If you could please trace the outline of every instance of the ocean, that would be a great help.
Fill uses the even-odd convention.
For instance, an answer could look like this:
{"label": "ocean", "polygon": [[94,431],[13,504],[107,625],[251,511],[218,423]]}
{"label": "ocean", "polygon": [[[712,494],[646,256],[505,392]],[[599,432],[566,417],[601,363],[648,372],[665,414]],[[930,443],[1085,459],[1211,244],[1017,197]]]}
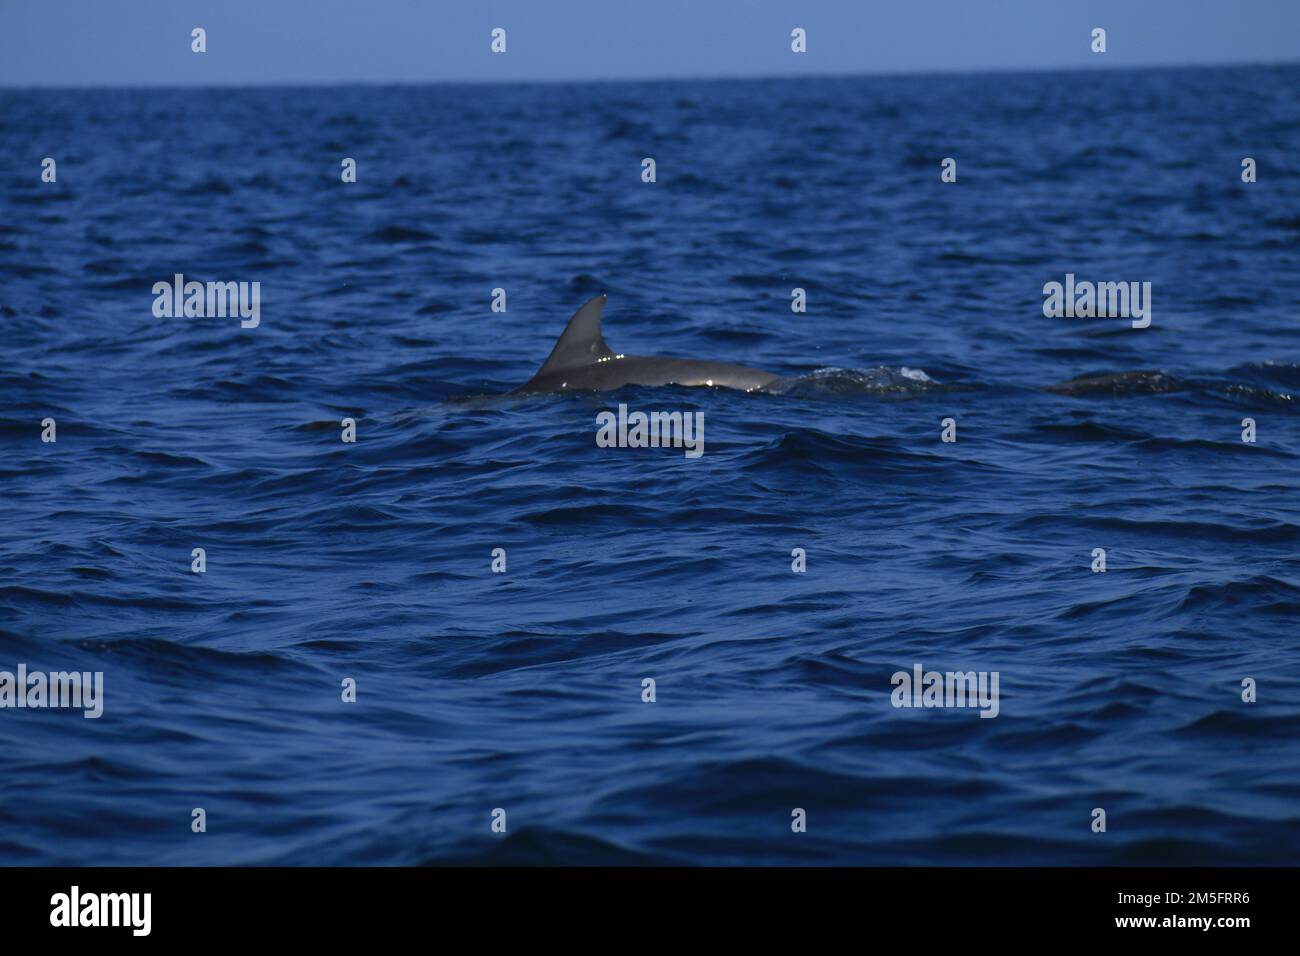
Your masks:
{"label": "ocean", "polygon": [[[0,863],[12,865],[741,864],[1300,864],[1300,323],[1300,66],[695,82],[303,88],[0,91],[0,671],[103,673],[102,716],[48,707],[0,708]],[[540,367],[573,311],[603,292],[605,338],[616,351],[737,362],[783,376],[771,391],[671,387],[511,397]],[[704,415],[704,449],[597,447],[597,415],[618,408]],[[1045,284],[1149,281],[1149,321],[1044,315]],[[916,670],[999,675],[997,708],[899,707],[894,676]],[[259,282],[259,319],[155,314],[155,283]]]}

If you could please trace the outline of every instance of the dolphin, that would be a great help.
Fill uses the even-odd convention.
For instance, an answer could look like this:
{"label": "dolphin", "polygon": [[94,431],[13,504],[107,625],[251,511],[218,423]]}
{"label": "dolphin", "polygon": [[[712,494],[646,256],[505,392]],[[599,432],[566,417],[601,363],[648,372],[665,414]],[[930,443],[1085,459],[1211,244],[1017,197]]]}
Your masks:
{"label": "dolphin", "polygon": [[611,390],[626,385],[657,386],[719,386],[751,392],[779,381],[781,376],[740,365],[690,359],[625,355],[610,348],[602,337],[600,319],[608,296],[602,294],[589,300],[571,317],[544,364],[530,380],[514,390],[513,394],[553,393],[578,390]]}
{"label": "dolphin", "polygon": [[[570,319],[544,364],[531,379],[510,394],[537,394],[590,390],[612,390],[626,385],[659,386],[666,385],[724,387],[751,392],[766,388],[781,380],[781,376],[750,367],[726,363],[669,357],[625,355],[610,348],[601,335],[601,314],[608,297],[602,294],[588,300]],[[1157,370],[1141,370],[1079,377],[1047,387],[1045,391],[1068,396],[1155,394],[1185,390],[1189,385]]]}

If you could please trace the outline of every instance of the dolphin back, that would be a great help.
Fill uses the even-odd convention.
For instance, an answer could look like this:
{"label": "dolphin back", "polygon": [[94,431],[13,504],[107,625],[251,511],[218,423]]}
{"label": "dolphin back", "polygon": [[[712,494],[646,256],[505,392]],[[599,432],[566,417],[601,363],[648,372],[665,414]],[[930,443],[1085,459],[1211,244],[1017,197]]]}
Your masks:
{"label": "dolphin back", "polygon": [[724,386],[750,391],[778,380],[778,376],[742,366],[698,360],[616,354],[604,341],[601,331],[601,316],[607,297],[602,294],[589,300],[570,319],[546,361],[530,380],[516,389],[515,393],[557,392],[572,389],[609,390],[629,384],[651,386],[672,385]]}

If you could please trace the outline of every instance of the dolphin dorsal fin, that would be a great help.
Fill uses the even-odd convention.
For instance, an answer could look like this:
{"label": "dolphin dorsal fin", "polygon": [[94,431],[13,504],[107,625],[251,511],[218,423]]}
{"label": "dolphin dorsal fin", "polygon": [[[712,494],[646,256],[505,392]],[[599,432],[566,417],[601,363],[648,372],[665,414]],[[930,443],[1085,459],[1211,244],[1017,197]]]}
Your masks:
{"label": "dolphin dorsal fin", "polygon": [[608,298],[602,294],[589,300],[572,316],[545,363],[538,372],[538,376],[569,369],[588,366],[600,360],[613,357],[614,353],[606,344],[602,337],[600,321],[602,309]]}

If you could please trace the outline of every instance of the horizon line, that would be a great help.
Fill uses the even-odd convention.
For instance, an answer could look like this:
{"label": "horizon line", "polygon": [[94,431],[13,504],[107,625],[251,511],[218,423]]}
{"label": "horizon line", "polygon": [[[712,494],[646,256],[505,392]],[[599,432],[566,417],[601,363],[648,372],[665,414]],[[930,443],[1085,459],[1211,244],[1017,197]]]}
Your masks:
{"label": "horizon line", "polygon": [[230,81],[106,83],[55,83],[25,84],[0,81],[0,91],[9,92],[117,90],[301,89],[306,88],[464,86],[652,84],[711,82],[769,82],[775,80],[802,80],[947,77],[960,76],[1069,73],[1108,73],[1260,68],[1300,66],[1300,59],[1286,60],[1234,60],[1135,65],[1124,64],[1088,66],[1033,65],[976,67],[959,69],[927,68],[872,71],[834,71],[810,73],[655,75],[601,78],[579,77],[424,79],[285,80],[265,82]]}

